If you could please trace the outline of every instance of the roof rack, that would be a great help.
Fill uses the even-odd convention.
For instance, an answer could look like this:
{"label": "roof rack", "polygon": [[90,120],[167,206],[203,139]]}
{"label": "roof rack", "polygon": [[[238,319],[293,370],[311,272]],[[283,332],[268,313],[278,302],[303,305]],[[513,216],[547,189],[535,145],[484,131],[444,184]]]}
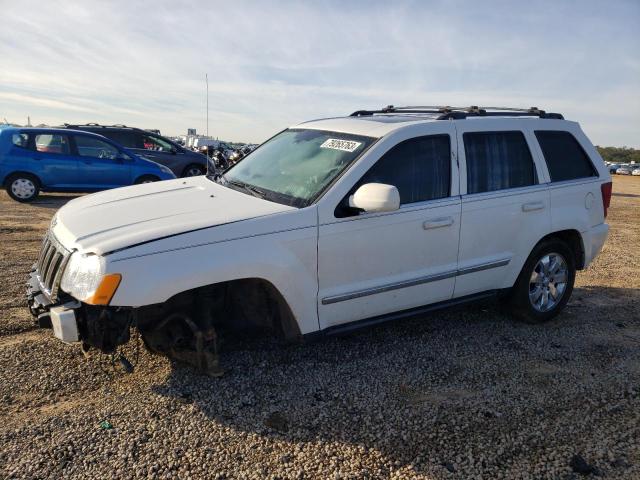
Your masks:
{"label": "roof rack", "polygon": [[125,125],[121,124],[107,125],[101,125],[97,123],[93,122],[89,122],[91,123],[81,124],[74,124],[64,123],[63,125],[68,128],[75,127],[92,127],[111,128],[109,127],[118,128],[136,128],[134,127],[129,127]]}
{"label": "roof rack", "polygon": [[492,116],[527,117],[536,116],[540,118],[551,119],[564,119],[563,115],[558,113],[549,113],[536,107],[532,107],[525,109],[506,107],[480,107],[476,106],[466,107],[436,106],[414,106],[396,107],[391,104],[379,110],[360,110],[353,112],[350,116],[356,117],[365,116],[370,116],[384,114],[428,114],[437,115],[436,120],[450,120],[465,119],[468,117],[487,117]]}

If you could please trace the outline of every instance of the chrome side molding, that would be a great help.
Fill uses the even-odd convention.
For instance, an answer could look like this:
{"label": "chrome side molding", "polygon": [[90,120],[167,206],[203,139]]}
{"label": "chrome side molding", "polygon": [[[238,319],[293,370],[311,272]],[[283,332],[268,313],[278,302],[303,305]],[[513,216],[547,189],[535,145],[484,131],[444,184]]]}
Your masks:
{"label": "chrome side molding", "polygon": [[420,277],[413,279],[397,282],[343,294],[325,297],[321,301],[322,305],[327,305],[390,291],[419,285],[477,272],[490,269],[506,266],[510,262],[510,258],[506,258],[498,260],[460,269]]}

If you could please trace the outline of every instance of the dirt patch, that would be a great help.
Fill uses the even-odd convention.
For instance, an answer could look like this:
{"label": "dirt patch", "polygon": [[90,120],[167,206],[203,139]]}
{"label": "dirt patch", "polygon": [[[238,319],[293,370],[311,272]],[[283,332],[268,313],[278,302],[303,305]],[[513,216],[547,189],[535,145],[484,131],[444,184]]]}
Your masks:
{"label": "dirt patch", "polygon": [[0,478],[98,478],[108,474],[120,478],[417,478],[429,479],[468,478],[575,478],[575,458],[580,458],[606,478],[640,479],[640,254],[640,177],[614,177],[614,194],[609,212],[610,236],[600,257],[586,270],[578,273],[573,297],[559,318],[545,325],[518,324],[493,306],[472,306],[301,346],[259,348],[253,343],[236,347],[223,358],[228,374],[220,379],[207,378],[129,344],[123,353],[137,365],[133,374],[125,375],[110,357],[91,355],[87,361],[79,350],[52,339],[50,331],[36,331],[24,302],[24,283],[52,215],[70,196],[45,195],[32,205],[18,204],[0,192],[0,373]]}

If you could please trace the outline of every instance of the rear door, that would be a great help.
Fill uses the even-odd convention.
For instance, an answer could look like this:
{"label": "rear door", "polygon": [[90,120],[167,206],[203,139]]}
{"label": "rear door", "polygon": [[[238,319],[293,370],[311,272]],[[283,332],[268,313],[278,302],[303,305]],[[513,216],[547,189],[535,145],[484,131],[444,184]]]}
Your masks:
{"label": "rear door", "polygon": [[541,161],[537,155],[532,154],[535,141],[533,134],[522,121],[497,119],[489,121],[479,121],[467,120],[456,125],[461,163],[462,211],[458,268],[454,297],[460,297],[488,290],[506,288],[512,286],[529,254],[537,242],[550,231],[549,191]]}
{"label": "rear door", "polygon": [[70,189],[78,187],[79,183],[78,166],[78,159],[72,154],[70,142],[70,136],[66,134],[39,132],[35,132],[32,155],[33,163],[33,171],[40,179],[45,187]]}
{"label": "rear door", "polygon": [[116,146],[104,140],[89,135],[75,134],[73,138],[78,160],[79,177],[82,187],[91,190],[118,187],[131,184],[131,162],[125,158]]}

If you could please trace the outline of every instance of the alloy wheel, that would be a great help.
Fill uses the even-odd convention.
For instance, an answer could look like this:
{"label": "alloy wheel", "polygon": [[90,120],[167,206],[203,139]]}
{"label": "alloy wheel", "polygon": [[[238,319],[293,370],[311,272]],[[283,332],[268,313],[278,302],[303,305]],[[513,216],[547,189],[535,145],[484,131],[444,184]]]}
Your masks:
{"label": "alloy wheel", "polygon": [[529,299],[533,308],[540,312],[546,312],[554,308],[562,299],[567,287],[569,273],[568,265],[564,257],[557,253],[547,253],[537,263],[531,275],[529,285]]}

